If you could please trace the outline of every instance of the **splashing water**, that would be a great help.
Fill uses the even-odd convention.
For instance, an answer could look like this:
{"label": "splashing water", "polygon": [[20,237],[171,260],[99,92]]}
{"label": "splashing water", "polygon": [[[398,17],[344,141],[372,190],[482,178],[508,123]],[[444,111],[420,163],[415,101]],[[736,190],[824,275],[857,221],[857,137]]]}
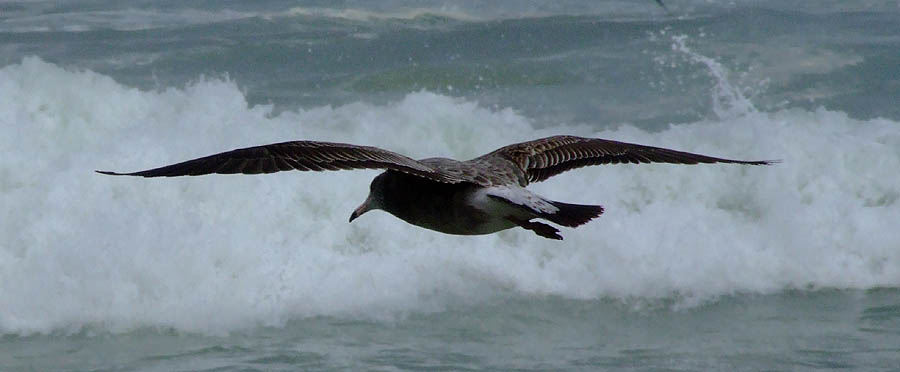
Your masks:
{"label": "splashing water", "polygon": [[700,54],[694,51],[687,46],[688,35],[674,35],[672,39],[671,49],[686,56],[691,62],[705,66],[707,72],[714,82],[714,84],[711,94],[712,109],[718,119],[733,119],[748,114],[758,112],[751,101],[743,94],[739,88],[730,82],[728,69],[714,59]]}

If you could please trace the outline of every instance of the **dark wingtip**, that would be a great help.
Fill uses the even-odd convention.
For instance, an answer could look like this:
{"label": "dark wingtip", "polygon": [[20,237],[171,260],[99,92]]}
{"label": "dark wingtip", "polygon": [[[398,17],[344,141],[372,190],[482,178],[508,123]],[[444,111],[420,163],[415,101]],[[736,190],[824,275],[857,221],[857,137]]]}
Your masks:
{"label": "dark wingtip", "polygon": [[729,160],[723,162],[725,163],[740,164],[744,165],[767,166],[783,162],[779,159],[780,160],[761,160],[757,161],[735,160]]}
{"label": "dark wingtip", "polygon": [[119,172],[107,171],[95,170],[96,173],[105,174],[103,175],[120,176],[130,176],[151,177],[155,177],[151,175],[146,175],[145,172],[120,173]]}
{"label": "dark wingtip", "polygon": [[782,162],[782,160],[780,159],[777,159],[773,160],[758,161],[751,163],[754,165],[772,165],[777,164]]}

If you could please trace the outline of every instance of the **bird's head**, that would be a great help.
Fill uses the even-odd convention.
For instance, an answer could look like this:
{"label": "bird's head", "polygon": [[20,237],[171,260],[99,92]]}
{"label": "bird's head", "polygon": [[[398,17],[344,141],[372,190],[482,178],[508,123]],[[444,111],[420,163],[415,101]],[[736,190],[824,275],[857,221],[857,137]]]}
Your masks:
{"label": "bird's head", "polygon": [[386,172],[379,175],[373,179],[370,185],[370,192],[367,198],[358,208],[354,210],[349,219],[349,223],[361,215],[370,210],[377,209],[383,209],[384,199],[385,177],[387,173]]}

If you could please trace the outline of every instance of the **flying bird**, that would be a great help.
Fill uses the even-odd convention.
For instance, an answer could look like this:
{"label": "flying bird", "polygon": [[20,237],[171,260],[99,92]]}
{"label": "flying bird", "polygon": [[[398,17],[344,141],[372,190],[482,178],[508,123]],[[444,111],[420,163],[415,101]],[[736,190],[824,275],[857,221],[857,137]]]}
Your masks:
{"label": "flying bird", "polygon": [[380,148],[340,143],[309,141],[292,141],[238,149],[148,170],[129,173],[96,171],[102,174],[153,177],[193,176],[211,174],[258,174],[292,170],[311,171],[354,169],[386,169],[371,181],[368,198],[350,215],[350,222],[370,210],[381,209],[411,224],[448,234],[465,235],[489,234],[518,226],[550,239],[563,240],[557,228],[536,220],[543,220],[567,227],[577,227],[601,215],[605,209],[599,205],[569,204],[548,199],[526,189],[530,183],[543,181],[566,171],[592,165],[630,163],[672,163],[676,164],[725,163],[756,165],[767,165],[777,161],[749,161],[720,158],[662,148],[602,139],[567,136],[554,136],[506,146],[471,160],[461,161],[444,158],[430,158],[418,160]]}

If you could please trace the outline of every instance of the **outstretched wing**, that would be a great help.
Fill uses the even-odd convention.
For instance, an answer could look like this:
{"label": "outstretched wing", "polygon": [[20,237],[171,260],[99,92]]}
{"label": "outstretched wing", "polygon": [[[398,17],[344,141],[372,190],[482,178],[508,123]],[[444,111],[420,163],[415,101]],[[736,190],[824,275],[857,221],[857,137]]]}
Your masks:
{"label": "outstretched wing", "polygon": [[250,174],[271,173],[290,170],[313,171],[357,169],[389,169],[406,173],[445,183],[457,183],[465,181],[450,174],[443,173],[437,169],[405,156],[389,151],[373,147],[336,143],[309,141],[293,141],[238,149],[148,170],[129,173],[122,173],[106,171],[96,171],[103,174],[155,177],[193,176],[211,174]]}
{"label": "outstretched wing", "polygon": [[570,136],[555,136],[503,147],[475,160],[494,162],[499,158],[513,163],[524,173],[529,182],[538,182],[566,171],[591,165],[629,163],[649,163],[653,162],[683,164],[712,163],[728,163],[758,165],[767,165],[778,161],[749,161],[726,159],[662,148],[608,140]]}

